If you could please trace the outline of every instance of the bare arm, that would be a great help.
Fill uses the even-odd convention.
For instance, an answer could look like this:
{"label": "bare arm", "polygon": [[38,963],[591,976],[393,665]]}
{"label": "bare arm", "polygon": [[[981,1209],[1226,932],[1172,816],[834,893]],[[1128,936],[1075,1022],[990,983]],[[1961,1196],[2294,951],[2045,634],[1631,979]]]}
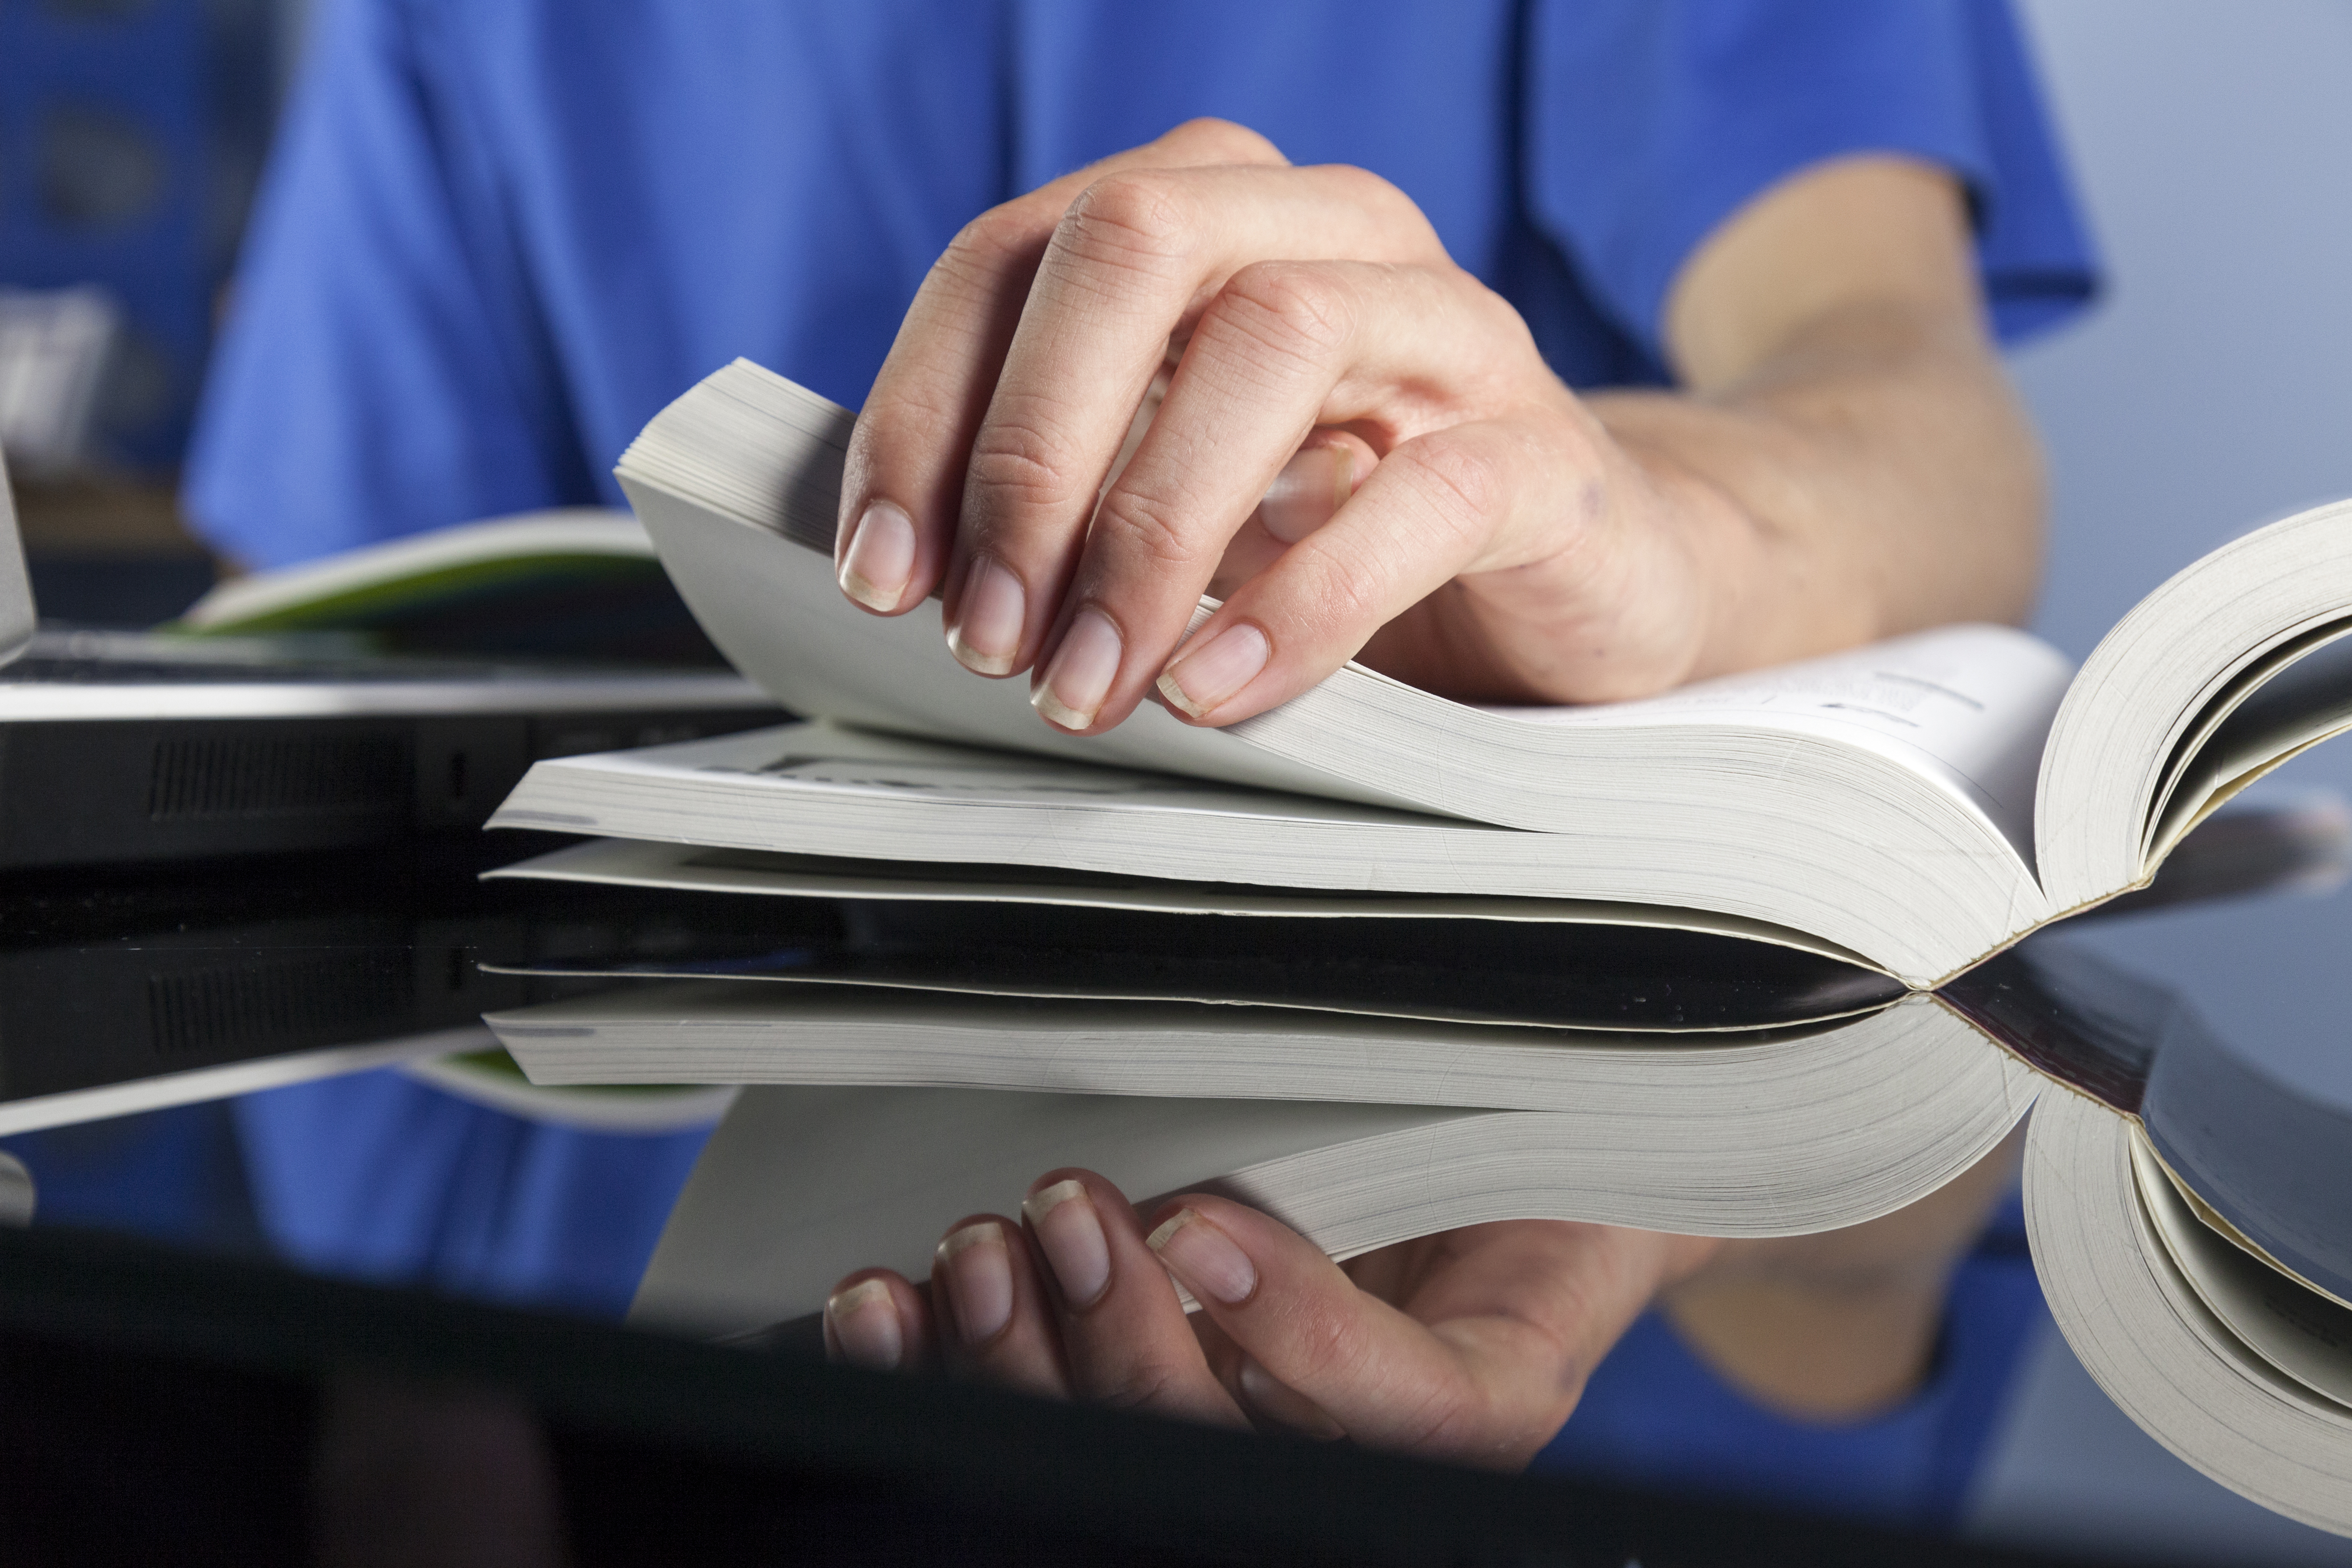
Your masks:
{"label": "bare arm", "polygon": [[1852,1417],[1884,1409],[1911,1392],[1929,1369],[1952,1270],[1983,1227],[1991,1206],[2017,1177],[2022,1130],[1968,1173],[1910,1206],[1859,1226],[1803,1237],[1723,1243],[1703,1268],[1663,1291],[1659,1302],[1687,1343],[1719,1373],[1767,1405],[1815,1420]]}
{"label": "bare arm", "polygon": [[[1707,631],[1675,678],[1698,678],[1815,654],[1957,619],[2021,619],[2037,575],[2042,498],[2036,445],[1983,327],[1961,195],[1948,174],[1900,159],[1867,156],[1817,166],[1763,194],[1707,239],[1685,268],[1669,296],[1665,334],[1680,392],[1600,392],[1581,400],[1640,471],[1632,480],[1671,499],[1662,525],[1684,536],[1694,578],[1685,593]],[[1518,586],[1466,577],[1449,584],[1374,637],[1363,657],[1399,676],[1445,692],[1520,700],[1569,695],[1545,668],[1496,658],[1483,622],[1542,615]]]}

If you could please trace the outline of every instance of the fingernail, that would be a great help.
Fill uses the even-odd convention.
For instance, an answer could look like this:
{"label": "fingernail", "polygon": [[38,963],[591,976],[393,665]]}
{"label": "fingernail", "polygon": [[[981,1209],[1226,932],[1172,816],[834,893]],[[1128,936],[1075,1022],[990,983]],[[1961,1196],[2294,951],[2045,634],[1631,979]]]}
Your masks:
{"label": "fingernail", "polygon": [[1254,1264],[1231,1237],[1196,1211],[1188,1207],[1179,1211],[1147,1237],[1147,1243],[1169,1269],[1194,1296],[1212,1299],[1230,1306],[1247,1300],[1257,1282]]}
{"label": "fingernail", "polygon": [[1110,1262],[1107,1239],[1098,1216],[1082,1183],[1073,1179],[1055,1184],[1025,1198],[1022,1206],[1066,1301],[1073,1307],[1087,1307],[1099,1298],[1108,1286]]}
{"label": "fingernail", "polygon": [[843,1359],[854,1365],[874,1371],[896,1370],[903,1355],[902,1331],[897,1307],[886,1282],[874,1278],[832,1296],[824,1308]]}
{"label": "fingernail", "polygon": [[884,611],[894,610],[904,593],[913,566],[916,552],[916,534],[908,515],[893,502],[875,501],[866,508],[856,524],[839,570],[839,584],[848,596],[872,608]]}
{"label": "fingernail", "polygon": [[973,560],[959,605],[959,620],[947,639],[957,659],[976,672],[990,675],[1010,674],[1019,650],[1024,615],[1024,593],[1020,580],[1003,565],[983,555]]}
{"label": "fingernail", "polygon": [[1228,626],[1203,647],[1181,654],[1159,679],[1158,688],[1168,700],[1194,718],[1203,718],[1247,685],[1265,668],[1271,651],[1265,636],[1255,626],[1243,623]]}
{"label": "fingernail", "polygon": [[1043,679],[1030,698],[1038,713],[1067,730],[1081,731],[1092,724],[1118,672],[1123,649],[1118,629],[1099,611],[1088,609],[1077,613]]}
{"label": "fingernail", "polygon": [[971,1225],[950,1234],[938,1247],[937,1257],[946,1274],[950,1300],[961,1332],[967,1344],[976,1346],[994,1337],[1005,1325],[1011,1314],[1013,1291],[1008,1248],[1000,1226],[992,1222]]}
{"label": "fingernail", "polygon": [[1352,495],[1354,485],[1354,456],[1345,447],[1323,447],[1299,451],[1285,465],[1265,494],[1259,508],[1259,521],[1267,532],[1285,542],[1296,542],[1328,521]]}
{"label": "fingernail", "polygon": [[1275,1379],[1255,1357],[1244,1354],[1239,1363],[1237,1379],[1245,1400],[1256,1414],[1307,1436],[1320,1440],[1335,1440],[1347,1435],[1338,1422],[1305,1395]]}

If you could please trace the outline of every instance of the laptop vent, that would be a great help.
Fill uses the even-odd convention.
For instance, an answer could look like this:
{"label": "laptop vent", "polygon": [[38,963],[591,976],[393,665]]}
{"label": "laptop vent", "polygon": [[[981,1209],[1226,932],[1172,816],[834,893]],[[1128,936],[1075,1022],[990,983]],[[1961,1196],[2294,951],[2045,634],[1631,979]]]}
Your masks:
{"label": "laptop vent", "polygon": [[149,977],[148,998],[152,1037],[158,1052],[166,1056],[254,1054],[274,1046],[289,1048],[370,1038],[368,1031],[402,1023],[412,988],[406,953],[339,953]]}
{"label": "laptop vent", "polygon": [[151,773],[148,814],[152,820],[323,815],[407,810],[413,785],[410,749],[397,737],[345,737],[299,738],[200,738],[167,740],[156,744]]}

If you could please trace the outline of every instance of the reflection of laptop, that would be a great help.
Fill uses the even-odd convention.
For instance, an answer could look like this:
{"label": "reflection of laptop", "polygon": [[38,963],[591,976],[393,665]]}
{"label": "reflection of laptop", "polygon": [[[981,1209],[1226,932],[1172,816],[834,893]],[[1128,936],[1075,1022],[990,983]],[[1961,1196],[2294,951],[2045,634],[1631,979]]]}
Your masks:
{"label": "reflection of laptop", "polygon": [[536,759],[706,736],[777,721],[773,700],[734,675],[631,668],[385,657],[331,639],[205,638],[39,628],[5,467],[0,467],[0,869],[331,847],[477,826]]}
{"label": "reflection of laptop", "polygon": [[491,1062],[415,1064],[451,1053],[498,1049],[479,1016],[577,993],[582,984],[485,973],[476,966],[646,963],[675,952],[749,956],[842,937],[844,914],[829,901],[517,880],[480,881],[478,873],[516,855],[516,844],[467,836],[321,854],[147,868],[99,888],[56,889],[47,877],[0,879],[0,1136],[401,1063],[464,1096],[572,1124],[652,1131],[715,1121],[724,1093],[537,1089]]}

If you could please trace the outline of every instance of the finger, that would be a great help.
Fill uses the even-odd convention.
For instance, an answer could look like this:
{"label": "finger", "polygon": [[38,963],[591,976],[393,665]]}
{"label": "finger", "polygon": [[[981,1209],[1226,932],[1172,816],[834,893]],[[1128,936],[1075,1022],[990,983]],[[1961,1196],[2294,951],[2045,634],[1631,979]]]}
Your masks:
{"label": "finger", "polygon": [[[1256,509],[1228,542],[1205,591],[1213,596],[1226,598],[1244,582],[1272,564],[1287,547],[1322,525],[1348,500],[1379,460],[1369,444],[1350,432],[1317,429],[1277,475]],[[1060,723],[1064,716],[1057,701],[1033,694],[1033,702],[1050,721]],[[1058,647],[1057,639],[1048,639],[1045,670],[1050,670]]]}
{"label": "finger", "polygon": [[[1005,675],[1028,667],[1050,629],[1108,471],[1168,345],[1241,269],[1259,261],[1328,254],[1426,264],[1444,259],[1433,229],[1402,193],[1361,170],[1246,168],[1132,169],[1104,175],[1070,205],[1045,249],[985,416],[973,438],[945,606],[950,647],[975,671]],[[1305,434],[1308,420],[1293,423],[1245,504],[1226,522],[1228,535]]]}
{"label": "finger", "polygon": [[1364,438],[1346,430],[1321,429],[1314,430],[1266,488],[1252,519],[1272,540],[1284,546],[1298,542],[1328,521],[1349,499],[1378,461],[1378,455]]}
{"label": "finger", "polygon": [[950,1371],[1045,1396],[1068,1397],[1070,1391],[1053,1315],[1019,1226],[999,1215],[973,1215],[950,1229],[935,1252],[931,1286],[942,1360]]}
{"label": "finger", "polygon": [[[1080,734],[1111,728],[1150,693],[1247,516],[1305,534],[1311,479],[1322,479],[1322,513],[1357,481],[1357,449],[1374,451],[1360,434],[1321,442],[1327,459],[1300,450],[1311,430],[1357,425],[1392,445],[1490,415],[1496,393],[1460,370],[1466,346],[1525,337],[1511,308],[1456,268],[1318,263],[1260,263],[1239,271],[1202,316],[1155,419],[1096,513],[1063,615],[1068,623],[1032,694],[1044,717]],[[1476,553],[1494,518],[1454,504],[1447,526],[1382,540],[1369,561],[1410,605]],[[1336,654],[1311,679],[1336,668],[1392,613],[1376,582],[1317,583],[1338,596],[1319,605],[1314,647],[1276,648],[1265,637],[1224,648],[1263,654]],[[1218,696],[1209,677],[1233,683],[1235,672],[1214,663],[1193,669],[1187,696]]]}
{"label": "finger", "polygon": [[[1438,431],[1391,450],[1338,514],[1244,584],[1185,639],[1155,684],[1171,709],[1197,723],[1225,725],[1278,705],[1328,677],[1385,625],[1454,582],[1509,584],[1537,567],[1542,575],[1516,595],[1521,620],[1498,616],[1480,624],[1509,668],[1489,679],[1587,700],[1611,696],[1612,666],[1664,660],[1691,637],[1693,605],[1669,568],[1680,541],[1663,532],[1643,536],[1609,498],[1645,483],[1586,420],[1537,408]],[[1583,661],[1574,672],[1550,668],[1571,658]]]}
{"label": "finger", "polygon": [[919,1371],[932,1363],[937,1355],[930,1311],[925,1294],[895,1272],[877,1269],[846,1276],[829,1297],[821,1319],[827,1358],[874,1371]]}
{"label": "finger", "polygon": [[1237,1351],[1229,1384],[1246,1411],[1261,1427],[1277,1429],[1320,1441],[1333,1441],[1349,1435],[1337,1420],[1308,1398],[1276,1379],[1254,1356]]}
{"label": "finger", "polygon": [[1229,122],[1196,120],[1152,142],[1112,156],[992,209],[964,227],[939,259],[918,291],[854,430],[847,452],[837,531],[836,565],[844,593],[877,614],[901,614],[938,587],[957,517],[968,455],[1045,246],[1070,203],[1093,182],[1124,168],[1283,163],[1280,153],[1262,137]]}
{"label": "finger", "polygon": [[1561,1366],[1560,1353],[1526,1325],[1500,1323],[1474,1353],[1356,1287],[1319,1249],[1269,1217],[1226,1199],[1186,1197],[1148,1237],[1165,1267],[1197,1298],[1241,1353],[1233,1373],[1250,1405],[1276,1420],[1328,1436],[1332,1426],[1360,1443],[1490,1461],[1532,1451],[1566,1418],[1582,1369]]}
{"label": "finger", "polygon": [[1213,1373],[1250,1422],[1261,1431],[1275,1431],[1327,1442],[1347,1436],[1335,1420],[1303,1396],[1279,1384],[1231,1339],[1206,1310],[1192,1313],[1193,1334]]}
{"label": "finger", "polygon": [[1044,1176],[1023,1204],[1024,1213],[1050,1279],[1070,1384],[1078,1397],[1210,1424],[1241,1425],[1242,1415],[1211,1371],[1165,1270],[1147,1246],[1135,1211],[1115,1186],[1093,1172],[1068,1169]]}

